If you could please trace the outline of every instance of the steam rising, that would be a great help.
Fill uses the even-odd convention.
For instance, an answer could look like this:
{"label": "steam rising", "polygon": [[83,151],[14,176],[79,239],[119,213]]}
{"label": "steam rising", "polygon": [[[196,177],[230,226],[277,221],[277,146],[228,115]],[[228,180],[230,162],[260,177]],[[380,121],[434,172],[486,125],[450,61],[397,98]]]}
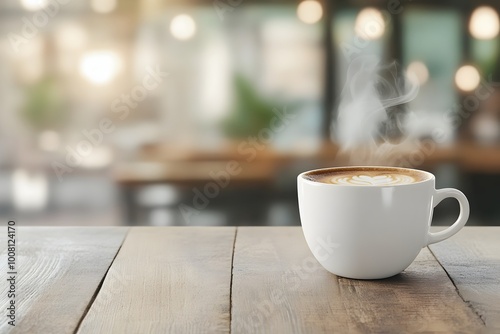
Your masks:
{"label": "steam rising", "polygon": [[408,80],[399,74],[395,63],[385,66],[380,65],[379,59],[374,56],[359,56],[352,61],[347,72],[347,79],[341,95],[341,101],[338,108],[337,126],[333,129],[341,148],[341,152],[348,155],[350,163],[361,164],[394,164],[394,153],[396,146],[409,146],[411,139],[407,136],[403,136],[405,130],[403,126],[405,115],[402,105],[411,101],[417,96],[419,88],[416,80]]}

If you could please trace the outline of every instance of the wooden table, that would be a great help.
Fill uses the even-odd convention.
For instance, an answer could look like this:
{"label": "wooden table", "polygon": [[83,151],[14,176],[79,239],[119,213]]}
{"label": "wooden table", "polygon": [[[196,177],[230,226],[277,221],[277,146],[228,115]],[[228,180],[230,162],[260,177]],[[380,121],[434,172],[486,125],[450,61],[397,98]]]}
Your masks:
{"label": "wooden table", "polygon": [[[407,332],[437,331],[456,332],[500,331],[500,227],[468,227],[447,241],[423,249],[417,259],[404,273],[385,280],[370,281],[354,280],[337,277],[323,270],[311,255],[299,227],[135,227],[131,228],[49,227],[18,227],[17,235],[16,327],[8,326],[4,313],[0,325],[1,333],[209,333],[284,333]],[[0,238],[3,249],[0,258],[2,266],[0,304],[3,314],[8,304],[6,277],[6,232]]]}

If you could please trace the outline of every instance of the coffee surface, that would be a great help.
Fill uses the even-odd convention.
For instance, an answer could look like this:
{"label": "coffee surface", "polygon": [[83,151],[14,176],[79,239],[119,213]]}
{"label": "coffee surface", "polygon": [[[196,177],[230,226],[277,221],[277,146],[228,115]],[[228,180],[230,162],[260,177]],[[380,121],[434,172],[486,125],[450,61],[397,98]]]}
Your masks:
{"label": "coffee surface", "polygon": [[429,178],[429,177],[426,173],[414,170],[394,168],[385,168],[381,167],[369,168],[348,168],[335,168],[310,172],[304,175],[306,178],[312,181],[330,184],[360,186],[376,186],[399,185],[415,183],[423,181]]}

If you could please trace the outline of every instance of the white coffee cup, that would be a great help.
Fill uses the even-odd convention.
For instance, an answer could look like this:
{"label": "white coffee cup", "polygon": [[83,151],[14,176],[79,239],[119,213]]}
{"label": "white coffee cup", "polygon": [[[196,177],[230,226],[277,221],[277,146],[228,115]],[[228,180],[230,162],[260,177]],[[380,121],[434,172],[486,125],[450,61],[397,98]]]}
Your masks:
{"label": "white coffee cup", "polygon": [[[307,176],[312,173],[334,172],[340,168],[330,168],[306,172],[298,175],[298,194],[300,217],[304,235],[309,247],[316,258],[325,269],[339,276],[358,279],[378,279],[393,276],[405,270],[414,260],[423,247],[447,239],[459,231],[465,224],[469,216],[469,203],[464,194],[458,190],[450,188],[435,190],[435,176],[428,172],[411,169],[390,167],[397,173],[417,173],[423,179],[414,183],[390,185],[358,185],[330,184],[312,180]],[[434,207],[447,197],[456,198],[460,205],[460,215],[454,224],[441,232],[433,233],[429,231]],[[375,167],[342,167],[352,171],[385,168]]]}

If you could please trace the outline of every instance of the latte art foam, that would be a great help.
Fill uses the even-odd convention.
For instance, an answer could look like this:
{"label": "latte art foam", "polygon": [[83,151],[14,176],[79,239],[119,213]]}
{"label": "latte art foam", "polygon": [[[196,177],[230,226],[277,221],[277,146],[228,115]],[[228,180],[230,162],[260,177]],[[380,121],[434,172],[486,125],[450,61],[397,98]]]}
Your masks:
{"label": "latte art foam", "polygon": [[312,181],[342,186],[392,186],[412,184],[424,181],[430,179],[432,175],[423,171],[403,168],[391,167],[340,167],[311,171],[305,174],[304,178]]}
{"label": "latte art foam", "polygon": [[401,184],[408,184],[416,182],[415,178],[408,175],[395,174],[391,174],[377,175],[373,176],[360,174],[361,175],[348,176],[344,175],[336,176],[331,177],[330,183],[335,184],[353,185],[368,186],[372,185],[375,186],[392,185]]}

